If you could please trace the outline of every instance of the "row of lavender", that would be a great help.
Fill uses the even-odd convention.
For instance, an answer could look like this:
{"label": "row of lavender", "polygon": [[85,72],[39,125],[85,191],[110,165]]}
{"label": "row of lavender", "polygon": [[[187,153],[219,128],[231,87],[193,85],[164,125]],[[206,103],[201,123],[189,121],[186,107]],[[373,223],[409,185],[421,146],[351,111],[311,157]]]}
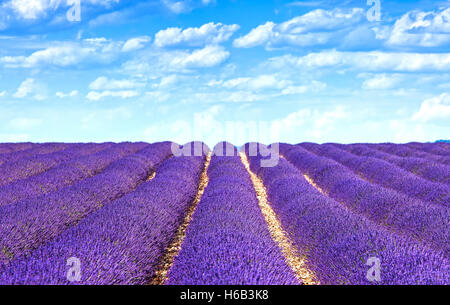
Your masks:
{"label": "row of lavender", "polygon": [[[420,149],[421,147],[416,145],[400,144],[366,144],[369,146],[385,152],[393,154],[402,157],[414,157],[426,159],[431,161],[445,164],[450,166],[450,157],[448,153],[448,149],[446,149],[447,153],[443,153],[439,147],[438,150],[439,154],[432,153],[433,149]],[[430,144],[433,146],[438,144]]]}
{"label": "row of lavender", "polygon": [[449,185],[442,183],[431,182],[397,166],[394,164],[380,159],[369,156],[359,156],[348,152],[339,148],[332,144],[327,144],[303,143],[298,145],[314,153],[334,160],[346,166],[360,175],[369,182],[381,185],[385,187],[391,188],[407,195],[418,199],[437,204],[449,206],[450,202],[450,198]]}
{"label": "row of lavender", "polygon": [[112,201],[132,191],[146,180],[157,165],[171,154],[171,143],[143,144],[134,144],[130,143],[128,148],[121,148],[125,151],[139,151],[111,163],[103,171],[96,175],[47,194],[0,207],[0,265],[7,264],[17,257],[28,253],[39,246],[57,236],[64,230],[80,221],[83,217]]}
{"label": "row of lavender", "polygon": [[[435,249],[405,234],[400,234],[370,220],[364,215],[355,212],[352,207],[358,205],[360,200],[372,201],[364,194],[356,195],[352,206],[347,206],[325,195],[307,181],[300,170],[282,157],[276,167],[260,167],[262,156],[249,156],[252,170],[261,177],[267,189],[269,199],[282,224],[302,255],[306,258],[308,267],[313,271],[322,284],[369,284],[366,262],[371,258],[379,259],[382,270],[380,282],[387,284],[448,284],[449,262],[446,250]],[[332,180],[339,175],[339,171],[327,171],[333,169],[333,165],[320,164],[311,154],[305,154],[302,148],[281,144],[281,149],[294,164],[311,164],[310,169],[317,168],[318,173],[323,175],[324,179]],[[352,190],[352,185],[348,186],[344,180],[340,184],[342,190],[346,188]],[[442,244],[436,243],[439,247],[448,247],[446,242]],[[441,217],[440,222],[449,220]],[[366,203],[376,205],[377,201]],[[249,153],[248,146],[245,153]]]}
{"label": "row of lavender", "polygon": [[400,192],[367,182],[351,170],[331,159],[319,156],[299,146],[294,146],[286,144],[280,144],[280,150],[281,154],[307,176],[330,197],[341,203],[349,209],[363,215],[372,221],[392,231],[408,235],[420,241],[427,243],[430,247],[438,249],[448,249],[448,239],[450,212],[448,207],[433,204],[409,197]]}
{"label": "row of lavender", "polygon": [[93,176],[99,173],[107,167],[111,163],[123,157],[136,152],[141,149],[147,146],[147,144],[139,143],[132,144],[130,143],[122,143],[120,144],[115,144],[96,153],[90,154],[85,156],[81,155],[70,160],[62,163],[40,174],[31,176],[25,179],[18,180],[0,187],[0,206],[4,206],[21,200],[30,199],[56,191],[64,187]]}
{"label": "row of lavender", "polygon": [[416,175],[434,182],[441,183],[450,184],[450,166],[427,159],[414,157],[402,157],[384,152],[375,148],[371,148],[369,145],[359,144],[344,145],[334,144],[337,147],[359,156],[372,157],[384,160],[404,169]]}
{"label": "row of lavender", "polygon": [[[71,212],[58,213],[60,206],[53,209],[46,204],[42,210],[25,213],[33,219],[35,225],[31,230],[40,230],[39,235],[30,236],[29,229],[20,232],[28,237],[27,244],[33,244],[40,247],[26,255],[26,251],[19,251],[21,255],[0,267],[0,284],[68,284],[66,260],[72,257],[79,259],[84,266],[80,284],[145,284],[151,280],[166,249],[183,219],[185,214],[197,192],[197,187],[204,162],[205,156],[191,157],[167,158],[171,152],[171,143],[153,144],[137,153],[113,163],[99,175],[81,182],[83,187],[61,190],[67,199],[65,204],[71,206],[64,209]],[[11,228],[2,226],[2,230],[21,230],[22,217],[10,220]],[[92,196],[76,200],[78,192],[88,193]],[[7,245],[9,250],[17,249],[18,239]],[[157,165],[157,175],[152,179],[147,179],[150,171],[154,170]],[[50,219],[51,223],[38,224],[35,218]],[[17,211],[17,215],[25,215],[23,211]],[[98,190],[103,184],[104,192]],[[19,207],[18,203],[10,207]],[[39,239],[43,235],[45,240]]]}
{"label": "row of lavender", "polygon": [[63,150],[73,145],[70,144],[60,143],[47,143],[45,144],[35,144],[28,148],[23,150],[13,151],[8,153],[4,153],[0,154],[0,165],[3,165],[5,163],[18,161],[23,158],[32,157],[39,155],[49,154],[55,152]]}
{"label": "row of lavender", "polygon": [[[228,143],[219,143],[214,149],[214,153],[208,171],[209,183],[187,229],[186,236],[179,254],[176,258],[168,276],[167,284],[199,285],[204,284],[218,285],[223,284],[245,285],[258,284],[299,284],[291,270],[284,260],[279,247],[272,239],[263,216],[260,210],[251,179],[244,166],[235,147]],[[228,156],[217,156],[219,151],[226,151]]]}

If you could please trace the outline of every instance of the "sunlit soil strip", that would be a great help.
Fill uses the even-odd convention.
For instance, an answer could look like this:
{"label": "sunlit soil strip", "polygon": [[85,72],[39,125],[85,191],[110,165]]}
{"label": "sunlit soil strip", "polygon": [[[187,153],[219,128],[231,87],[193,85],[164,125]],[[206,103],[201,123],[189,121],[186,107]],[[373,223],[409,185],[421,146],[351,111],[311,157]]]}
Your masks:
{"label": "sunlit soil strip", "polygon": [[315,188],[321,193],[326,196],[327,196],[326,192],[313,181],[308,175],[304,174],[303,175],[307,182],[313,186]]}
{"label": "sunlit soil strip", "polygon": [[269,231],[273,240],[278,244],[287,263],[294,272],[297,279],[300,282],[307,285],[316,285],[321,284],[316,279],[312,271],[308,270],[305,261],[298,254],[297,250],[284,231],[275,213],[269,204],[265,187],[259,177],[251,171],[247,157],[244,152],[240,152],[240,157],[252,180],[260,208],[263,215],[268,226]]}
{"label": "sunlit soil strip", "polygon": [[[157,172],[156,168],[149,176],[146,181],[146,182],[150,181],[154,179],[157,173]],[[168,159],[173,157],[173,156],[171,153],[168,157],[163,160],[164,161]]]}
{"label": "sunlit soil strip", "polygon": [[150,181],[154,179],[156,175],[156,171],[153,171],[147,179],[146,181],[148,181],[146,182]]}
{"label": "sunlit soil strip", "polygon": [[[307,174],[301,173],[309,184],[310,184],[321,193],[326,196],[328,196],[326,192],[313,181]],[[279,154],[279,156],[285,160],[290,163],[283,155]]]}
{"label": "sunlit soil strip", "polygon": [[181,246],[185,237],[186,230],[199,203],[201,199],[205,189],[209,181],[209,179],[207,175],[207,171],[210,163],[212,153],[210,152],[207,156],[205,161],[204,168],[201,174],[200,180],[197,193],[182,223],[178,229],[173,240],[169,246],[166,250],[166,252],[158,269],[155,273],[154,279],[149,283],[152,285],[162,285],[166,282],[168,273],[173,263],[175,258],[178,254],[181,249]]}

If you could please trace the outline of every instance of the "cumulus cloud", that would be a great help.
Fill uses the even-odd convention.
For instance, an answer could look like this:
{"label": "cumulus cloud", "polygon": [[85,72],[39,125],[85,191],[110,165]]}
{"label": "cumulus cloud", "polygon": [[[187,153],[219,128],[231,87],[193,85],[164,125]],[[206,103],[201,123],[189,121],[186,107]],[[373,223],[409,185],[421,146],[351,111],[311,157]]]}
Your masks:
{"label": "cumulus cloud", "polygon": [[200,100],[206,103],[215,103],[219,102],[230,103],[243,103],[260,101],[268,99],[274,95],[268,94],[258,93],[248,90],[242,90],[234,89],[229,91],[227,90],[220,90],[220,91],[196,93],[183,100],[188,101],[198,101]]}
{"label": "cumulus cloud", "polygon": [[164,102],[170,99],[171,95],[169,92],[162,90],[164,91],[159,91],[159,90],[157,91],[150,91],[145,93],[146,95],[146,96],[150,97],[152,101],[160,102]]}
{"label": "cumulus cloud", "polygon": [[17,15],[24,19],[36,19],[44,14],[47,10],[54,9],[58,7],[60,1],[56,0],[11,0],[5,4],[4,7],[8,7],[12,9]]}
{"label": "cumulus cloud", "polygon": [[[46,25],[54,26],[63,22],[71,22],[66,18],[66,14],[69,8],[76,6],[76,1],[56,0],[5,0],[0,6],[0,29],[6,29],[15,22],[21,22],[25,20],[28,23],[35,23],[43,20],[47,20],[50,22]],[[97,9],[110,9],[115,4],[119,3],[121,0],[81,0],[82,4],[84,8],[89,7],[86,11],[92,8]],[[7,18],[1,18],[3,14]]]}
{"label": "cumulus cloud", "polygon": [[398,75],[378,74],[368,79],[363,82],[362,87],[364,89],[370,90],[385,89],[389,89],[393,87],[400,81],[400,77]]}
{"label": "cumulus cloud", "polygon": [[67,93],[68,94],[59,91],[54,94],[59,98],[64,98],[77,96],[79,94],[78,90],[72,90],[71,92]]}
{"label": "cumulus cloud", "polygon": [[134,89],[145,86],[145,83],[139,82],[129,79],[110,79],[102,75],[89,84],[89,89],[93,91],[91,91],[87,94],[86,99],[93,101],[97,101],[103,99],[107,97],[113,97],[125,99],[135,97],[139,95],[138,91],[131,89]]}
{"label": "cumulus cloud", "polygon": [[153,87],[162,88],[167,88],[177,83],[178,81],[178,77],[176,74],[172,74],[167,76],[162,77],[159,83],[160,84],[154,84]]}
{"label": "cumulus cloud", "polygon": [[320,91],[324,90],[327,86],[326,83],[321,82],[319,81],[313,80],[310,84],[304,85],[290,86],[282,90],[281,94],[284,95],[303,94],[307,92],[314,91]]}
{"label": "cumulus cloud", "polygon": [[221,85],[228,89],[236,89],[234,88],[241,89],[251,90],[270,89],[280,89],[285,87],[291,83],[290,81],[280,78],[275,75],[263,74],[264,75],[259,75],[255,77],[243,77],[231,79],[224,81]]}
{"label": "cumulus cloud", "polygon": [[427,122],[432,120],[441,119],[450,119],[450,94],[444,93],[439,96],[424,100],[421,105],[419,110],[413,115],[412,119],[415,121]]}
{"label": "cumulus cloud", "polygon": [[317,109],[306,108],[300,109],[287,115],[286,117],[272,121],[272,128],[276,134],[282,135],[280,140],[290,138],[299,139],[299,130],[301,130],[301,135],[306,139],[316,140],[331,132],[334,128],[336,123],[350,116],[343,106],[339,105],[332,109],[325,110],[321,111]]}
{"label": "cumulus cloud", "polygon": [[399,19],[395,23],[389,38],[387,44],[392,46],[421,47],[435,47],[450,44],[450,7],[437,12],[430,12],[414,11],[406,13]]}
{"label": "cumulus cloud", "polygon": [[94,90],[114,90],[131,89],[144,86],[144,84],[133,80],[125,79],[119,80],[113,79],[109,79],[104,76],[100,76],[102,77],[99,77],[95,80],[89,85],[89,89]]}
{"label": "cumulus cloud", "polygon": [[165,6],[168,9],[173,13],[178,14],[185,13],[191,11],[192,8],[189,6],[187,1],[180,1],[166,0],[162,0],[162,2]]}
{"label": "cumulus cloud", "polygon": [[240,37],[234,40],[233,46],[239,48],[249,48],[265,44],[270,40],[273,35],[273,28],[275,27],[275,23],[271,22],[266,22],[265,24],[257,26],[256,28],[251,30],[247,35]]}
{"label": "cumulus cloud", "polygon": [[145,44],[149,42],[151,39],[150,37],[146,36],[140,36],[142,37],[138,37],[132,38],[126,41],[122,48],[123,53],[124,52],[128,52],[136,50],[143,48]]}
{"label": "cumulus cloud", "polygon": [[253,102],[275,98],[286,95],[302,94],[308,92],[320,91],[326,88],[326,84],[318,81],[314,80],[307,84],[299,85],[292,80],[281,76],[277,74],[263,74],[253,77],[240,77],[224,80],[211,80],[206,84],[210,87],[217,87],[223,90],[212,93],[201,93],[197,95],[198,98],[204,100],[211,100],[226,102]]}
{"label": "cumulus cloud", "polygon": [[279,69],[288,67],[317,68],[326,68],[330,67],[337,68],[351,68],[363,71],[394,71],[398,72],[443,71],[448,71],[450,68],[450,53],[401,53],[373,51],[371,52],[342,52],[333,50],[315,53],[310,53],[304,56],[296,57],[298,56],[286,55],[272,58],[265,64],[273,68]]}
{"label": "cumulus cloud", "polygon": [[337,8],[332,10],[317,9],[282,23],[276,24],[270,21],[251,30],[248,34],[238,38],[234,41],[233,46],[240,48],[247,48],[262,45],[268,47],[299,46],[303,47],[307,46],[322,45],[330,41],[340,30],[352,28],[364,18],[364,10],[360,8],[346,9],[341,9]]}
{"label": "cumulus cloud", "polygon": [[254,92],[241,90],[239,91],[234,91],[223,94],[223,96],[221,100],[224,102],[231,102],[235,103],[242,102],[253,102],[263,100],[269,97],[267,95],[259,94],[255,94]]}
{"label": "cumulus cloud", "polygon": [[155,34],[154,44],[158,47],[177,46],[183,46],[198,47],[213,44],[218,44],[228,40],[232,36],[234,32],[238,30],[239,26],[235,24],[231,25],[224,25],[221,23],[214,24],[216,23],[211,22],[203,25],[200,27],[192,27],[182,30],[181,28],[175,27],[169,28],[162,30]]}
{"label": "cumulus cloud", "polygon": [[197,68],[212,67],[217,65],[223,62],[228,58],[230,53],[220,46],[214,45],[210,45],[212,46],[207,46],[201,49],[198,49],[191,52],[187,51],[172,52],[170,53],[164,53],[162,60],[167,66],[173,69],[177,69],[184,68],[188,69],[191,68]]}
{"label": "cumulus cloud", "polygon": [[92,91],[87,94],[86,98],[91,101],[98,101],[105,98],[106,97],[113,97],[125,99],[135,97],[139,95],[138,91],[131,90],[113,91],[109,90],[105,90],[105,91],[98,92],[96,91]]}
{"label": "cumulus cloud", "polygon": [[168,50],[154,49],[150,50],[138,58],[134,58],[122,64],[122,72],[134,75],[150,75],[158,77],[167,76],[168,73],[181,72],[186,73],[194,71],[196,69],[208,68],[217,66],[224,62],[228,58],[230,54],[224,47],[215,45],[210,45],[203,48],[191,50]]}
{"label": "cumulus cloud", "polygon": [[86,39],[78,43],[66,42],[40,50],[34,52],[28,56],[6,56],[0,57],[0,64],[2,64],[6,67],[13,68],[21,67],[22,68],[33,68],[48,65],[62,67],[72,66],[84,62],[97,62],[104,63],[109,62],[116,58],[120,50],[121,43],[110,41],[104,38],[97,38],[93,39]]}
{"label": "cumulus cloud", "polygon": [[31,93],[36,90],[36,86],[35,79],[31,78],[28,78],[22,82],[15,93],[12,95],[16,98],[22,98],[26,97]]}
{"label": "cumulus cloud", "polygon": [[175,14],[178,14],[187,13],[198,7],[206,6],[212,3],[215,3],[215,0],[165,0],[161,0],[161,3],[171,12]]}

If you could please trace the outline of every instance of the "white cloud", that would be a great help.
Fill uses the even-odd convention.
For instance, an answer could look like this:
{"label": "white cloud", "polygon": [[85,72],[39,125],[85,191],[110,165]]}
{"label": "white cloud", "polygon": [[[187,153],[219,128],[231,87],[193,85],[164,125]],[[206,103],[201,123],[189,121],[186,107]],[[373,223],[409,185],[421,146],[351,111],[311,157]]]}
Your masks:
{"label": "white cloud", "polygon": [[[50,24],[56,24],[62,22],[69,22],[65,16],[67,10],[75,4],[65,0],[4,0],[2,5],[0,3],[0,17],[4,16],[4,20],[0,20],[0,29],[6,29],[13,21],[18,20],[20,21],[25,20],[28,22],[35,22],[45,18],[49,19],[51,18]],[[81,0],[83,8],[90,6],[101,6],[105,8],[109,8],[114,4],[119,2],[121,0]]]}
{"label": "white cloud", "polygon": [[289,130],[300,126],[306,123],[306,121],[310,118],[312,114],[312,110],[308,108],[305,108],[289,114],[285,117],[281,119],[275,120],[273,123],[276,128],[285,128]]}
{"label": "white cloud", "polygon": [[160,102],[164,102],[170,99],[171,95],[169,92],[165,91],[149,91],[151,92],[146,92],[145,94],[150,97],[152,101]]}
{"label": "white cloud", "polygon": [[299,85],[301,86],[290,86],[282,91],[282,95],[300,94],[306,93],[308,91],[308,87],[304,85]]}
{"label": "white cloud", "polygon": [[273,34],[273,29],[276,23],[270,22],[266,22],[265,24],[257,26],[256,28],[251,30],[247,35],[240,37],[234,40],[233,46],[239,48],[249,48],[264,44],[268,42],[271,38]]}
{"label": "white cloud", "polygon": [[78,95],[80,93],[76,90],[74,90],[70,92],[66,94],[66,93],[61,92],[57,91],[55,95],[59,98],[73,97]]}
{"label": "white cloud", "polygon": [[274,75],[263,74],[255,77],[244,77],[231,79],[223,82],[222,86],[229,89],[233,89],[234,88],[250,90],[271,89],[280,89],[285,87],[290,84],[290,81],[284,80]]}
{"label": "white cloud", "polygon": [[228,40],[232,36],[234,32],[238,30],[239,26],[235,24],[231,25],[224,25],[221,23],[216,23],[211,22],[196,28],[194,27],[187,28],[183,30],[180,28],[174,27],[159,31],[155,36],[154,44],[158,47],[177,46],[183,46],[198,47],[213,44],[218,44]]}
{"label": "white cloud", "polygon": [[236,103],[243,102],[253,102],[263,100],[267,98],[269,96],[260,94],[256,94],[250,91],[232,91],[232,92],[224,94],[222,99],[220,99],[224,102],[232,102]]}
{"label": "white cloud", "polygon": [[109,8],[110,7],[114,4],[120,2],[120,0],[87,0],[88,3],[92,5],[97,5]]}
{"label": "white cloud", "polygon": [[12,0],[4,6],[12,8],[15,13],[24,19],[36,19],[45,13],[49,9],[53,8],[54,10],[58,5],[59,1],[53,0]]}
{"label": "white cloud", "polygon": [[[343,106],[339,105],[333,109],[322,111],[316,109],[304,108],[289,114],[286,117],[272,121],[272,128],[275,134],[280,135],[280,141],[291,139],[299,139],[300,136],[304,137],[304,140],[308,139],[313,140],[319,139],[333,131],[335,127],[336,123],[348,117],[349,113],[345,110]],[[299,129],[302,132],[299,134]]]}
{"label": "white cloud", "polygon": [[219,91],[196,93],[191,96],[187,97],[184,101],[202,101],[206,103],[216,103],[220,102],[231,103],[243,103],[260,101],[265,100],[273,96],[269,94],[259,94],[252,91],[244,90],[240,90],[234,89],[229,91],[225,91],[223,90]]}
{"label": "white cloud", "polygon": [[32,68],[49,65],[54,66],[65,67],[78,64],[84,61],[90,61],[94,63],[100,62],[102,63],[111,61],[117,56],[120,50],[121,43],[110,42],[104,38],[96,38],[94,39],[86,39],[79,43],[56,43],[60,45],[50,47],[40,50],[34,52],[28,56],[6,56],[0,57],[0,64],[3,64],[5,67],[14,68],[20,67],[25,68]]}
{"label": "white cloud", "polygon": [[229,89],[234,89],[252,91],[257,90],[255,91],[266,89],[282,89],[292,84],[292,81],[284,79],[277,75],[267,74],[263,74],[253,77],[241,77],[225,80],[213,80],[209,81],[207,85],[211,87],[216,86],[223,87]]}
{"label": "white cloud", "polygon": [[290,55],[286,55],[269,59],[267,65],[277,69],[289,67],[316,68],[325,68],[329,67],[338,68],[352,68],[363,71],[390,71],[407,72],[430,71],[446,71],[450,70],[450,53],[399,53],[374,51],[370,52],[343,52],[332,50],[316,53],[311,53],[307,55],[299,57]]}
{"label": "white cloud", "polygon": [[194,1],[190,0],[161,0],[161,3],[171,12],[175,14],[180,14],[189,12],[198,7],[202,5],[208,5],[212,3],[215,3],[215,0],[205,0],[197,1],[199,0]]}
{"label": "white cloud", "polygon": [[428,99],[422,102],[421,106],[418,112],[415,113],[412,118],[415,121],[427,122],[432,120],[439,119],[450,119],[450,94],[444,93],[439,96]]}
{"label": "white cloud", "polygon": [[392,46],[433,47],[450,44],[450,7],[438,12],[427,12],[415,11],[409,12],[404,15],[398,20],[395,23],[387,43]]}
{"label": "white cloud", "polygon": [[2,97],[6,95],[6,91],[0,91],[0,97]]}
{"label": "white cloud", "polygon": [[[204,110],[195,112],[192,123],[185,120],[174,120],[170,122],[166,121],[160,122],[148,127],[144,132],[144,136],[147,142],[154,142],[164,140],[169,140],[178,143],[185,143],[194,139],[200,139],[209,145],[214,145],[219,141],[224,140],[224,129],[221,123],[217,121],[217,116],[223,111],[223,107],[219,105],[215,105]],[[167,138],[163,136],[168,134],[172,137]]]}
{"label": "white cloud", "polygon": [[336,121],[347,117],[348,113],[345,111],[343,106],[339,106],[337,107],[331,111],[324,111],[326,112],[320,114],[317,112],[315,112],[316,116],[314,124],[315,128],[319,130],[327,126],[331,125]]}
{"label": "white cloud", "polygon": [[94,90],[116,90],[131,89],[144,86],[144,84],[142,83],[137,82],[133,80],[124,79],[120,80],[110,79],[104,76],[100,76],[102,77],[99,77],[95,80],[89,85],[89,89]]}
{"label": "white cloud", "polygon": [[327,86],[325,83],[318,81],[313,80],[309,85],[291,86],[288,87],[284,89],[281,93],[282,95],[303,94],[309,91],[319,91],[324,90]]}
{"label": "white cloud", "polygon": [[211,87],[215,86],[219,86],[219,85],[223,84],[223,80],[218,80],[212,79],[214,80],[211,80],[206,84]]}
{"label": "white cloud", "polygon": [[389,89],[395,86],[400,80],[400,79],[398,75],[378,74],[371,78],[364,81],[362,85],[363,90],[364,89],[372,90],[383,89]]}
{"label": "white cloud", "polygon": [[175,70],[180,69],[187,68],[185,69],[196,68],[212,67],[221,63],[226,60],[229,56],[229,52],[220,46],[213,45],[200,49],[192,51],[194,52],[183,51],[179,51],[175,52],[165,53],[161,59],[168,67]]}
{"label": "white cloud", "polygon": [[180,1],[166,0],[162,0],[162,3],[173,13],[178,14],[185,13],[191,11],[192,8],[190,7],[186,1]]}
{"label": "white cloud", "polygon": [[419,124],[413,124],[408,120],[391,120],[388,122],[388,126],[390,134],[391,141],[398,143],[405,143],[413,141],[429,141],[433,136],[427,133],[423,125]]}
{"label": "white cloud", "polygon": [[13,96],[16,98],[23,98],[28,96],[28,95],[36,90],[36,86],[35,79],[31,78],[28,78],[22,82]]}
{"label": "white cloud", "polygon": [[295,85],[293,81],[282,77],[276,74],[264,74],[253,77],[241,77],[225,80],[212,80],[207,83],[207,86],[223,88],[228,90],[217,91],[210,93],[199,93],[195,95],[197,99],[205,101],[228,102],[252,102],[266,100],[273,98],[278,98],[283,95],[300,94],[308,92],[325,90],[327,84],[313,80],[309,84],[301,85]]}
{"label": "white cloud", "polygon": [[230,54],[224,47],[216,45],[210,45],[200,49],[188,50],[170,50],[155,48],[150,49],[143,54],[127,61],[122,64],[122,72],[131,75],[137,75],[148,76],[151,78],[158,78],[166,76],[170,73],[180,72],[185,73],[190,73],[197,69],[208,68],[217,66],[224,62],[229,56]]}
{"label": "white cloud", "polygon": [[131,90],[115,91],[106,90],[101,92],[93,91],[89,92],[86,97],[89,100],[93,101],[97,101],[102,99],[106,97],[115,97],[124,99],[129,98],[135,97],[139,95],[140,94],[136,91]]}
{"label": "white cloud", "polygon": [[296,1],[292,2],[289,3],[285,5],[287,6],[298,7],[305,7],[320,6],[322,3],[322,1]]}
{"label": "white cloud", "polygon": [[360,8],[346,9],[345,10],[337,8],[329,11],[321,9],[317,9],[277,25],[270,21],[251,30],[247,35],[237,38],[234,42],[234,46],[240,48],[247,48],[262,45],[268,47],[299,46],[303,47],[306,46],[321,45],[326,43],[336,35],[337,31],[347,28],[351,28],[362,20],[364,16],[364,10]]}
{"label": "white cloud", "polygon": [[122,48],[122,52],[128,52],[136,50],[143,48],[145,44],[149,42],[151,39],[150,37],[146,36],[140,36],[142,37],[138,37],[132,38],[126,41]]}
{"label": "white cloud", "polygon": [[162,77],[159,84],[155,84],[154,87],[162,88],[166,88],[171,86],[177,83],[178,81],[178,76],[175,74],[173,74],[168,76]]}

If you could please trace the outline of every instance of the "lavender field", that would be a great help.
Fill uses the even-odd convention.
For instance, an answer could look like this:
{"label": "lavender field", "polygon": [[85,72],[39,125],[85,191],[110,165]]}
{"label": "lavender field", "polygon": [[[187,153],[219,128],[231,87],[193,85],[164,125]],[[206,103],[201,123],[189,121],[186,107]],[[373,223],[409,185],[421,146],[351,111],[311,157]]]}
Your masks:
{"label": "lavender field", "polygon": [[[0,285],[19,284],[43,284],[208,285],[224,284],[317,285],[450,284],[449,238],[450,226],[450,143],[367,144],[282,144],[269,146],[248,144],[238,148],[224,141],[211,148],[195,141],[181,146],[172,142],[146,143],[125,143],[115,144],[13,143],[0,144]],[[264,160],[277,159],[275,166],[264,166]]]}

